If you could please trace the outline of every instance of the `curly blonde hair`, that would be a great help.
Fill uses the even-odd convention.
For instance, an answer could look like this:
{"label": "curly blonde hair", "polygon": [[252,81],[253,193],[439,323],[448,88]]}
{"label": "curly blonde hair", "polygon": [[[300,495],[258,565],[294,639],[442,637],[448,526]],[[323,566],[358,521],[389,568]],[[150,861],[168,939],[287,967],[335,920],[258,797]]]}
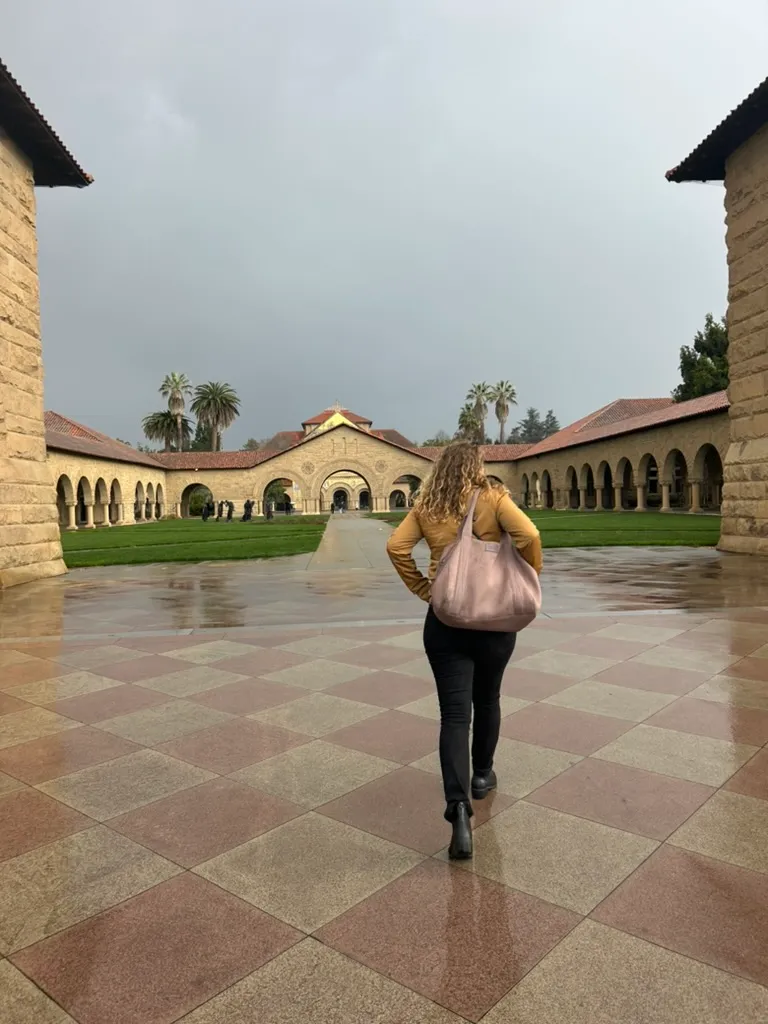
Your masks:
{"label": "curly blonde hair", "polygon": [[432,521],[440,521],[463,518],[466,514],[472,494],[477,489],[490,490],[493,486],[485,473],[481,449],[476,445],[466,441],[457,441],[442,449],[429,477],[421,487],[415,505],[420,515]]}

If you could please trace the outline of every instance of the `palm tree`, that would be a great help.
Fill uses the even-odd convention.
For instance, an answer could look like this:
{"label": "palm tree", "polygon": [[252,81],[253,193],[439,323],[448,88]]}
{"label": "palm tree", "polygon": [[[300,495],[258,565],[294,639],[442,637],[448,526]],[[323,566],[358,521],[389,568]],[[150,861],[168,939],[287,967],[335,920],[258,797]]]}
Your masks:
{"label": "palm tree", "polygon": [[213,443],[212,448],[215,452],[221,449],[221,433],[232,424],[239,414],[240,408],[240,400],[235,391],[229,384],[221,382],[209,382],[195,388],[194,398],[190,408],[200,422],[211,429]]}
{"label": "palm tree", "polygon": [[468,402],[461,409],[458,420],[458,435],[468,440],[472,440],[477,441],[480,431],[480,423],[477,415],[476,408],[472,403]]}
{"label": "palm tree", "polygon": [[495,403],[495,414],[500,426],[499,439],[499,444],[504,443],[505,437],[505,426],[509,416],[510,406],[517,404],[516,391],[515,387],[508,381],[501,381],[492,387],[490,397]]}
{"label": "palm tree", "polygon": [[465,400],[473,404],[478,425],[478,435],[482,434],[481,440],[484,440],[485,424],[488,413],[488,403],[491,397],[492,390],[486,382],[482,382],[473,385],[469,390]]}
{"label": "palm tree", "polygon": [[186,396],[192,393],[192,386],[186,374],[182,373],[169,373],[164,379],[159,390],[161,395],[167,399],[169,411],[175,418],[177,430],[177,445],[180,452],[183,448],[183,422],[186,400]]}
{"label": "palm tree", "polygon": [[[148,440],[163,442],[165,452],[171,452],[174,441],[178,445],[179,438],[177,418],[170,410],[166,409],[150,414],[143,419],[142,426],[144,433]],[[183,451],[184,443],[190,441],[192,434],[191,422],[188,417],[181,415],[181,433],[182,445],[176,450]]]}

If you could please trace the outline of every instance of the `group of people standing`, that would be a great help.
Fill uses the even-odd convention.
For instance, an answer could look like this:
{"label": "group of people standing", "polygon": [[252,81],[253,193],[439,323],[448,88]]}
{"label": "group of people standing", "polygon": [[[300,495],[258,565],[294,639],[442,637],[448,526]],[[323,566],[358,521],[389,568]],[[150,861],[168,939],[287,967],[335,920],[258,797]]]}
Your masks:
{"label": "group of people standing", "polygon": [[230,501],[220,501],[217,507],[212,499],[203,506],[202,513],[202,520],[205,522],[214,515],[217,522],[224,518],[228,521],[232,521],[234,513],[234,503]]}

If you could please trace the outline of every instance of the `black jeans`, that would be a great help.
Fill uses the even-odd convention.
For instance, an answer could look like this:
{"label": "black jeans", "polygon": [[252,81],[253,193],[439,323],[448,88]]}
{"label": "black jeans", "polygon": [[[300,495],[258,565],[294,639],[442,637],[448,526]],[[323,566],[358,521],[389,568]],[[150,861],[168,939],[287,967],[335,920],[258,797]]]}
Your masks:
{"label": "black jeans", "polygon": [[458,802],[468,803],[471,815],[469,732],[473,707],[474,717],[472,748],[472,768],[476,771],[486,771],[492,768],[500,727],[500,691],[503,674],[515,648],[516,634],[460,629],[443,625],[430,607],[424,624],[424,647],[435,678],[441,714],[440,741],[440,757],[446,803],[445,818],[451,821]]}

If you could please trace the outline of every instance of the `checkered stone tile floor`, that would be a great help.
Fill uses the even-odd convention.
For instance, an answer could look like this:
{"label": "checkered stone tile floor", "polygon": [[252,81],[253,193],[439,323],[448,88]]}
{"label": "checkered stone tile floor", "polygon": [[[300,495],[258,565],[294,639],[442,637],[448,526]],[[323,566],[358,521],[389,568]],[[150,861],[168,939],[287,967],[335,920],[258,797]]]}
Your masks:
{"label": "checkered stone tile floor", "polygon": [[444,1024],[482,1020],[494,1024],[757,1024],[768,1016],[768,610],[732,614],[663,614],[546,619],[524,633],[504,680],[498,792],[475,808],[475,860],[458,866],[447,862],[437,748],[439,712],[419,633],[412,625],[187,633],[0,644],[0,1017],[3,1024],[315,1024]]}

